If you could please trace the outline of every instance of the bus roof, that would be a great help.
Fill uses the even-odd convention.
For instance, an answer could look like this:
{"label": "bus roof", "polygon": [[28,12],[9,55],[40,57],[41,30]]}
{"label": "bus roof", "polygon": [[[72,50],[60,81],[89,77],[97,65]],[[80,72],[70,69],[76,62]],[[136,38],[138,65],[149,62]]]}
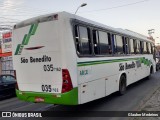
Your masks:
{"label": "bus roof", "polygon": [[153,41],[147,38],[148,37],[143,35],[130,30],[127,30],[119,28],[115,28],[99,23],[85,18],[78,16],[74,14],[73,14],[63,11],[64,12],[60,12],[48,14],[35,17],[28,19],[16,24],[14,27],[14,29],[22,27],[35,23],[48,21],[54,18],[52,17],[55,15],[61,16],[61,15],[69,18],[70,20],[70,18],[85,22],[86,23],[94,25],[99,27],[104,28],[108,30],[119,34],[123,34],[130,37],[137,38],[141,40],[150,41],[148,42],[153,42]]}

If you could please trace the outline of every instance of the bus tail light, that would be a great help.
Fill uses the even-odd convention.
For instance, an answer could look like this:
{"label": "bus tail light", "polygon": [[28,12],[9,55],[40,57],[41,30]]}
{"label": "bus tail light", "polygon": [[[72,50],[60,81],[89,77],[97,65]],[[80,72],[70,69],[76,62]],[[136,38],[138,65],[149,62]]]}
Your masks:
{"label": "bus tail light", "polygon": [[66,69],[62,69],[62,76],[63,80],[62,85],[62,93],[68,92],[69,91],[73,89],[73,85],[72,84],[70,75],[68,70]]}

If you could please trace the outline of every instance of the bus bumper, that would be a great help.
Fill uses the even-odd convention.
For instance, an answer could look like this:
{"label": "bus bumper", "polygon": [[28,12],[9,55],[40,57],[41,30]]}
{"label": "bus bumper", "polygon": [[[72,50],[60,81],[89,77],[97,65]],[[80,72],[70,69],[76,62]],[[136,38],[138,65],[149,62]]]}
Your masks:
{"label": "bus bumper", "polygon": [[34,102],[36,103],[40,102],[54,104],[72,105],[78,105],[78,87],[77,87],[75,88],[74,88],[70,91],[65,93],[57,94],[50,93],[36,92],[29,92],[21,91],[16,89],[16,94],[19,99],[22,100],[30,102]]}

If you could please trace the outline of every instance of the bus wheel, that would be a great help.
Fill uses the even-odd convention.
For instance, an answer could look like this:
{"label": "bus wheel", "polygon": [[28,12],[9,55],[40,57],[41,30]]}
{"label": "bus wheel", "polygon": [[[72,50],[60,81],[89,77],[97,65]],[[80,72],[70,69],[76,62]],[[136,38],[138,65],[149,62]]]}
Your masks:
{"label": "bus wheel", "polygon": [[120,78],[119,85],[119,95],[122,95],[126,93],[126,78],[123,74]]}

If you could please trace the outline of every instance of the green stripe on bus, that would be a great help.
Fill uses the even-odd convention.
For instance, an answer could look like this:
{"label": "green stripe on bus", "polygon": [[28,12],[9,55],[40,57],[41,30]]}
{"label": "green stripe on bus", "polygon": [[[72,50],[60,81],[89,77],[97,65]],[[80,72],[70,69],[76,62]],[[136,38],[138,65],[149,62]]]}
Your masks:
{"label": "green stripe on bus", "polygon": [[15,55],[20,55],[23,49],[24,48],[20,46],[28,45],[29,41],[31,36],[34,35],[37,29],[38,25],[38,23],[34,23],[36,24],[32,24],[29,30],[29,33],[24,35],[22,42],[22,44],[18,44],[15,52]]}
{"label": "green stripe on bus", "polygon": [[34,35],[37,29],[38,25],[38,23],[34,23],[36,24],[32,24],[29,32],[30,35]]}
{"label": "green stripe on bus", "polygon": [[44,98],[44,102],[43,103],[57,104],[70,105],[78,105],[78,87],[74,88],[70,91],[65,93],[57,94],[50,93],[38,92],[24,92],[17,90],[16,89],[16,94],[19,99],[22,100],[30,102],[36,102],[35,99],[37,97]]}
{"label": "green stripe on bus", "polygon": [[144,58],[146,57],[142,57],[140,58],[134,58],[120,59],[116,59],[106,60],[92,61],[82,62],[78,62],[77,66],[87,66],[100,64],[104,64],[117,62],[121,62],[135,60],[140,60],[141,63],[145,63],[143,64],[149,66],[151,63],[151,61],[147,59]]}
{"label": "green stripe on bus", "polygon": [[24,45],[20,44],[18,44],[15,52],[15,55],[18,55],[20,51],[20,49],[23,49]]}
{"label": "green stripe on bus", "polygon": [[30,37],[30,35],[26,34],[25,35],[23,39],[22,44],[23,45],[27,45],[29,41]]}

